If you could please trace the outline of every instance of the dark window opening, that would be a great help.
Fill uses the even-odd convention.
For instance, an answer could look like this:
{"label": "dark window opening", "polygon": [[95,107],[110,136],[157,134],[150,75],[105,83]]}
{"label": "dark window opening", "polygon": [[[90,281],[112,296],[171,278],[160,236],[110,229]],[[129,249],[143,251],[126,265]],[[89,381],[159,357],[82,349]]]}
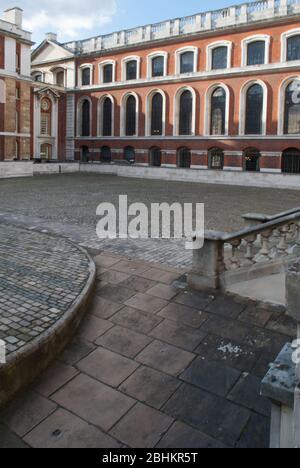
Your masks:
{"label": "dark window opening", "polygon": [[135,152],[134,148],[129,146],[124,149],[124,159],[132,164],[135,162]]}
{"label": "dark window opening", "polygon": [[222,149],[218,148],[213,148],[208,151],[209,160],[209,168],[213,170],[223,170],[224,166],[224,153]]}
{"label": "dark window opening", "polygon": [[86,68],[82,70],[82,85],[85,86],[89,86],[91,81],[91,72],[90,68]]}
{"label": "dark window opening", "polygon": [[224,135],[225,133],[226,106],[226,94],[224,88],[217,88],[213,93],[211,97],[211,129],[210,131],[211,135]]}
{"label": "dark window opening", "polygon": [[101,157],[101,162],[106,163],[110,163],[111,161],[111,151],[109,147],[105,146],[101,148],[101,154],[100,159]]}
{"label": "dark window opening", "polygon": [[244,154],[245,170],[249,172],[259,172],[260,170],[260,153],[257,149],[253,148],[249,148],[244,151]]}
{"label": "dark window opening", "polygon": [[179,168],[190,168],[191,166],[191,153],[189,149],[187,148],[183,148],[178,151],[178,160],[177,164]]}
{"label": "dark window opening", "polygon": [[104,102],[103,103],[103,136],[112,136],[112,107],[113,105],[110,99],[111,98],[105,98]]}
{"label": "dark window opening", "polygon": [[285,173],[296,174],[300,174],[300,150],[295,148],[291,148],[286,150],[285,150],[282,155],[282,172]]}
{"label": "dark window opening", "polygon": [[151,135],[162,135],[163,133],[163,98],[161,94],[157,93],[153,96],[152,101],[152,105],[151,126]]}
{"label": "dark window opening", "polygon": [[300,35],[296,35],[294,36],[293,36],[287,40],[287,61],[291,61],[300,60]]}
{"label": "dark window opening", "polygon": [[136,80],[137,78],[137,61],[135,60],[133,60],[126,63],[126,80]]}
{"label": "dark window opening", "polygon": [[158,148],[153,148],[150,152],[150,165],[153,167],[160,167],[162,162],[162,157],[161,150]]}
{"label": "dark window opening", "polygon": [[228,66],[228,50],[227,46],[223,46],[215,48],[212,51],[212,68],[213,70],[222,69],[226,69]]}
{"label": "dark window opening", "polygon": [[112,64],[108,64],[103,66],[103,83],[112,83],[113,79],[113,66]]}
{"label": "dark window opening", "polygon": [[90,136],[90,103],[88,100],[84,100],[82,104],[82,136],[85,137]]}
{"label": "dark window opening", "polygon": [[264,41],[256,41],[249,44],[248,43],[247,56],[247,66],[264,64],[265,62],[265,51],[266,45]]}
{"label": "dark window opening", "polygon": [[164,62],[165,60],[163,56],[159,56],[152,59],[152,77],[160,77],[164,76]]}
{"label": "dark window opening", "polygon": [[183,92],[180,98],[180,102],[179,123],[179,134],[182,135],[191,135],[192,133],[192,129],[193,107],[193,97],[191,92],[187,90]]}
{"label": "dark window opening", "polygon": [[262,135],[263,124],[262,120],[263,116],[263,106],[264,94],[261,85],[255,84],[248,89],[246,96],[246,115],[245,130],[245,134],[250,135]]}
{"label": "dark window opening", "polygon": [[293,99],[295,93],[299,88],[300,81],[294,81],[286,88],[285,99],[285,104],[284,127],[284,134],[291,135],[296,134],[300,134],[300,103],[295,102],[295,99]]}
{"label": "dark window opening", "polygon": [[185,52],[180,55],[180,72],[181,74],[192,73],[194,72],[194,52]]}
{"label": "dark window opening", "polygon": [[137,105],[136,100],[134,96],[129,96],[126,103],[126,136],[135,136],[136,134],[136,107]]}

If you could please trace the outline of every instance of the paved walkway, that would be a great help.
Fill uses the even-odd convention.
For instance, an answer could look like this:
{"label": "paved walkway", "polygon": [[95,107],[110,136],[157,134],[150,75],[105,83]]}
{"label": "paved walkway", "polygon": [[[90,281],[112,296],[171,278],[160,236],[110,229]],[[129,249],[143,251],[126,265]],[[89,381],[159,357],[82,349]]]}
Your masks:
{"label": "paved walkway", "polygon": [[199,293],[180,288],[181,283],[176,281],[183,271],[106,254],[97,254],[95,258],[98,269],[97,293],[94,302],[74,340],[60,357],[32,387],[0,415],[0,447],[134,447],[189,448],[212,447],[268,447],[270,416],[270,404],[259,395],[261,379],[284,344],[295,336],[295,324],[280,311],[263,309],[254,303],[219,294]]}

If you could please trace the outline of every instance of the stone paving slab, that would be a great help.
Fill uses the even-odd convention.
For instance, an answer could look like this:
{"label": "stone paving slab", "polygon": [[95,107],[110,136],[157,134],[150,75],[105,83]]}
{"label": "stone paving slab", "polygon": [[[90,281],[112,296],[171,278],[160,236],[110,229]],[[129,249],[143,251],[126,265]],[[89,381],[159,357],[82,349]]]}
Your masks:
{"label": "stone paving slab", "polygon": [[[260,374],[266,375],[269,362],[275,359],[283,344],[295,337],[296,325],[286,321],[284,312],[271,309],[261,309],[261,305],[220,294],[215,295],[174,288],[176,295],[169,299],[163,298],[169,304],[160,311],[155,308],[148,312],[125,305],[137,293],[132,286],[138,277],[135,270],[130,279],[127,294],[114,295],[115,284],[107,282],[107,287],[99,289],[83,323],[74,340],[54,364],[23,396],[0,415],[0,432],[3,438],[1,446],[20,445],[35,447],[96,447],[223,448],[227,447],[246,448],[267,448],[269,443],[270,403],[260,396]],[[149,284],[144,283],[142,304],[155,297],[152,291],[166,291],[164,282],[152,280]],[[115,258],[123,265],[124,259],[96,253],[99,270],[104,267],[115,272]],[[153,264],[148,264],[148,270],[153,270]],[[162,268],[158,266],[157,279]]]}

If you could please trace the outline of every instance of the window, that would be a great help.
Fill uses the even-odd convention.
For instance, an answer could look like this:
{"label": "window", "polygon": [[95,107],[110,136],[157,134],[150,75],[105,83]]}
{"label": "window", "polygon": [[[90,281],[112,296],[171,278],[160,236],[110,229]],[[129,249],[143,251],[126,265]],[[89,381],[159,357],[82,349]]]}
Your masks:
{"label": "window", "polygon": [[187,148],[183,148],[178,151],[177,160],[177,164],[179,168],[190,168],[191,166],[191,153],[189,149]]}
{"label": "window", "polygon": [[193,112],[193,98],[192,94],[188,89],[182,93],[180,97],[179,124],[179,135],[190,135],[194,132],[192,130]]}
{"label": "window", "polygon": [[261,135],[263,132],[263,118],[264,96],[263,87],[258,84],[254,84],[247,90],[246,97],[246,107],[245,130],[245,134],[250,135]]}
{"label": "window", "polygon": [[291,61],[300,60],[300,34],[288,38],[287,43],[287,61]]}
{"label": "window", "polygon": [[43,81],[43,77],[42,73],[37,73],[33,75],[33,78],[35,82],[41,82]]}
{"label": "window", "polygon": [[211,120],[210,135],[225,135],[225,131],[226,109],[226,94],[223,88],[219,87],[212,93],[211,100]]}
{"label": "window", "polygon": [[285,150],[282,155],[282,172],[285,173],[300,174],[300,150],[295,148],[290,148],[286,150]]}
{"label": "window", "polygon": [[300,105],[293,97],[296,90],[299,89],[299,81],[294,81],[288,85],[286,89],[285,94],[285,104],[284,127],[284,134],[300,134]]}
{"label": "window", "polygon": [[40,158],[44,160],[51,160],[52,158],[52,145],[50,144],[42,144],[40,148]]}
{"label": "window", "polygon": [[194,62],[195,64],[194,57],[195,57],[194,52],[190,51],[189,52],[185,52],[180,55],[180,73],[182,74],[193,73],[194,71]]}
{"label": "window", "polygon": [[129,146],[124,149],[124,159],[131,163],[132,165],[135,161],[135,151],[133,147],[132,147]]}
{"label": "window", "polygon": [[89,68],[83,68],[81,72],[82,84],[82,86],[89,86],[91,83],[91,69]]}
{"label": "window", "polygon": [[266,45],[265,41],[256,41],[249,43],[247,47],[247,66],[264,64],[265,62],[266,50]]}
{"label": "window", "polygon": [[135,80],[138,78],[137,75],[137,61],[135,60],[131,60],[126,63],[126,79],[127,81],[131,80]]}
{"label": "window", "polygon": [[109,147],[105,146],[101,148],[101,152],[100,156],[101,162],[106,163],[110,163],[111,161],[111,151]]}
{"label": "window", "polygon": [[81,125],[82,131],[81,136],[86,137],[90,136],[90,104],[89,100],[85,99],[82,103],[82,108]]}
{"label": "window", "polygon": [[161,150],[158,148],[154,148],[150,150],[150,165],[153,167],[160,167],[162,163],[162,157]]}
{"label": "window", "polygon": [[228,58],[228,50],[227,46],[220,46],[222,47],[217,47],[212,50],[212,69],[215,70],[222,69],[226,69],[228,66],[228,62],[227,64]]}
{"label": "window", "polygon": [[40,134],[44,136],[51,136],[51,120],[52,104],[50,100],[46,98],[45,98],[41,100],[41,106],[40,127]]}
{"label": "window", "polygon": [[213,148],[208,151],[209,162],[209,168],[213,170],[223,170],[224,164],[224,153],[222,149],[218,148]]}
{"label": "window", "polygon": [[260,153],[257,149],[253,148],[249,148],[244,151],[244,166],[246,171],[251,172],[259,172],[260,170]]}
{"label": "window", "polygon": [[162,135],[163,133],[163,97],[160,93],[156,93],[152,98],[152,102],[151,123],[151,135]]}
{"label": "window", "polygon": [[105,136],[112,136],[112,116],[113,104],[110,98],[108,97],[104,99],[103,104],[103,111],[102,116],[103,120],[102,125],[102,135]]}
{"label": "window", "polygon": [[65,75],[63,70],[56,73],[56,83],[58,86],[62,86],[63,88],[64,84],[64,77]]}
{"label": "window", "polygon": [[125,124],[126,132],[126,136],[134,136],[136,135],[136,131],[137,117],[136,115],[137,105],[135,96],[131,95],[127,98],[126,105],[126,126]]}
{"label": "window", "polygon": [[163,77],[165,73],[164,74],[165,62],[165,57],[161,56],[157,56],[159,57],[154,57],[152,60],[152,77]]}
{"label": "window", "polygon": [[103,83],[112,83],[113,81],[113,64],[108,64],[103,66]]}

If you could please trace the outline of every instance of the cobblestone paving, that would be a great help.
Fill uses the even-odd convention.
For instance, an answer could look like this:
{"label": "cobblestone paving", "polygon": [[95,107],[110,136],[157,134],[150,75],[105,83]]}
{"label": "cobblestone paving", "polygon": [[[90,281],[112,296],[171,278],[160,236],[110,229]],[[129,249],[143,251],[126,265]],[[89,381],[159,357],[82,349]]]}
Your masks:
{"label": "cobblestone paving", "polygon": [[89,275],[89,262],[87,257],[76,247],[66,240],[41,233],[26,230],[11,226],[0,224],[0,339],[5,339],[8,354],[19,349],[52,326],[70,307],[84,287]]}
{"label": "cobblestone paving", "polygon": [[206,228],[230,231],[235,230],[243,226],[242,214],[250,211],[272,214],[300,205],[300,192],[290,190],[264,189],[203,184],[134,179],[130,179],[112,176],[76,174],[78,175],[49,176],[21,179],[1,180],[1,188],[6,195],[0,199],[0,219],[19,225],[34,227],[65,235],[77,243],[80,243],[89,248],[100,249],[125,256],[147,261],[152,261],[178,267],[191,265],[191,252],[184,250],[184,243],[180,241],[152,240],[132,240],[99,241],[96,236],[96,209],[99,203],[104,202],[118,203],[118,195],[128,194],[128,202],[145,202],[148,207],[151,202],[163,203],[184,202],[205,203]]}
{"label": "cobblestone paving", "polygon": [[68,447],[91,448],[137,447],[178,448],[265,448],[269,445],[270,402],[260,396],[260,382],[283,345],[296,334],[296,324],[280,310],[266,309],[254,303],[226,295],[192,291],[174,286],[174,282],[183,272],[175,269],[102,253],[95,257],[98,278],[95,299],[74,340],[60,357],[34,385],[0,415],[0,447],[64,448]]}

